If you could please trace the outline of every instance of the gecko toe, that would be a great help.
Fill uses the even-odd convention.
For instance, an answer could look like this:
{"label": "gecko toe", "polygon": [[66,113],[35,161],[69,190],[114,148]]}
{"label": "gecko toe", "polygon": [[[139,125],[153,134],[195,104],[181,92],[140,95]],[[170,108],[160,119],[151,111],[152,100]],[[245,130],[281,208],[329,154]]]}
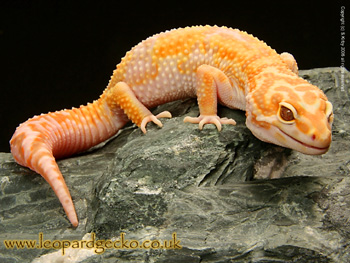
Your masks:
{"label": "gecko toe", "polygon": [[236,122],[232,119],[225,118],[221,118],[216,115],[201,115],[198,117],[185,117],[184,122],[197,123],[199,124],[199,129],[202,130],[205,124],[213,124],[217,127],[218,131],[221,131],[222,127],[222,124],[225,124],[236,125]]}
{"label": "gecko toe", "polygon": [[164,111],[162,112],[157,115],[156,114],[156,118],[172,118],[172,114],[168,111]]}
{"label": "gecko toe", "polygon": [[171,113],[167,111],[164,111],[155,116],[153,115],[146,116],[142,121],[140,127],[141,131],[145,134],[147,133],[146,127],[147,123],[152,122],[159,126],[159,127],[163,127],[163,125],[161,121],[157,118],[170,118],[172,117]]}

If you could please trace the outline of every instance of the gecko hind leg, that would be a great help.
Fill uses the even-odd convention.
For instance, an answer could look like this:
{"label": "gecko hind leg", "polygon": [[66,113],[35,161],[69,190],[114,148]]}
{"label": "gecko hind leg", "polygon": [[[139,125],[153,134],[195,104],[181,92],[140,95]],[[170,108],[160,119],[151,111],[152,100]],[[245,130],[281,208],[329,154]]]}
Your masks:
{"label": "gecko hind leg", "polygon": [[131,121],[137,125],[141,129],[143,133],[147,133],[146,127],[147,123],[152,122],[162,128],[162,123],[157,118],[172,118],[171,112],[165,111],[155,116],[140,102],[136,96],[131,88],[124,82],[118,82],[115,86],[108,90],[107,95],[107,103],[111,110],[121,108]]}

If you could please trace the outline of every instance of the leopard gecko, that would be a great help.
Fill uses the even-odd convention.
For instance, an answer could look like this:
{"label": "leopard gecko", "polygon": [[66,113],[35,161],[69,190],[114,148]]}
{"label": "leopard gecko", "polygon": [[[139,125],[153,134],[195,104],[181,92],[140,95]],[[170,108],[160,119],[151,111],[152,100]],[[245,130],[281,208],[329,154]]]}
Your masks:
{"label": "leopard gecko", "polygon": [[150,121],[161,127],[160,118],[171,118],[171,113],[166,111],[154,116],[149,109],[167,102],[188,98],[197,97],[200,113],[199,117],[186,117],[183,121],[198,124],[201,130],[205,124],[214,124],[220,132],[223,124],[235,125],[235,120],[217,117],[217,104],[219,103],[229,108],[246,111],[246,125],[255,136],[260,140],[296,150],[303,153],[313,155],[324,154],[329,149],[331,142],[331,128],[333,120],[332,105],[321,90],[298,76],[298,66],[292,55],[288,53],[279,54],[262,41],[245,32],[225,27],[211,26],[196,26],[170,30],[150,37],[141,42],[130,50],[116,67],[107,87],[98,100],[84,106],[35,116],[20,125],[16,130],[10,142],[12,155],[18,164],[29,168],[42,175],[52,188],[59,199],[73,227],[78,226],[78,219],[70,193],[57,164],[56,160],[84,151],[106,140],[114,135],[130,120],[146,134],[146,126]]}

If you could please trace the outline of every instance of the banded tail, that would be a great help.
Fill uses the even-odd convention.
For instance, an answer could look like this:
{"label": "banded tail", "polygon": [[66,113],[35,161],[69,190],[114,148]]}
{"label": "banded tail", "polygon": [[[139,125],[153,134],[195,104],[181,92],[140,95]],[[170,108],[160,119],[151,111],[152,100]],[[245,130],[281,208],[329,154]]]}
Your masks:
{"label": "banded tail", "polygon": [[64,110],[33,117],[20,125],[16,130],[10,141],[11,151],[16,162],[40,174],[50,185],[59,199],[69,220],[74,227],[78,226],[78,221],[75,209],[70,193],[63,177],[56,162],[56,158],[62,158],[88,149],[113,136],[127,121],[122,110],[118,109],[111,111],[103,94],[100,99],[90,104],[69,110]]}

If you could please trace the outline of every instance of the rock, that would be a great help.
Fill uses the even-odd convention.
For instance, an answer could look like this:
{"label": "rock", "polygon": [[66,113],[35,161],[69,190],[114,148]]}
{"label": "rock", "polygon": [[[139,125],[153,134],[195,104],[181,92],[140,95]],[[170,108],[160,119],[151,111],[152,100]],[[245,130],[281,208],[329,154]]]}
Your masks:
{"label": "rock", "polygon": [[[218,114],[237,120],[237,126],[227,126],[219,133],[213,125],[208,125],[200,132],[197,125],[183,123],[184,115],[197,116],[198,110],[195,99],[171,103],[159,107],[154,111],[170,110],[175,118],[163,121],[163,129],[149,123],[147,136],[133,125],[127,126],[113,139],[85,153],[58,162],[75,203],[80,223],[76,230],[71,227],[58,200],[44,179],[33,172],[16,164],[9,153],[0,153],[1,170],[0,215],[0,262],[103,262],[222,262],[350,262],[350,154],[349,129],[350,113],[349,86],[350,73],[337,68],[325,68],[301,71],[300,75],[323,90],[333,104],[335,116],[332,146],[327,154],[320,156],[311,156],[263,142],[255,138],[245,126],[245,113],[221,107]],[[85,244],[94,237],[92,233],[96,233],[95,240],[106,240],[119,241],[123,236],[128,240],[123,249],[107,249],[97,248],[65,249],[64,257],[60,245],[64,241],[85,240]],[[35,249],[7,249],[3,241],[16,240],[36,240]],[[146,240],[151,240],[145,243],[157,247],[164,242],[174,249],[140,249],[139,245]],[[56,248],[46,249],[39,247],[41,232],[43,240],[55,241]]]}

